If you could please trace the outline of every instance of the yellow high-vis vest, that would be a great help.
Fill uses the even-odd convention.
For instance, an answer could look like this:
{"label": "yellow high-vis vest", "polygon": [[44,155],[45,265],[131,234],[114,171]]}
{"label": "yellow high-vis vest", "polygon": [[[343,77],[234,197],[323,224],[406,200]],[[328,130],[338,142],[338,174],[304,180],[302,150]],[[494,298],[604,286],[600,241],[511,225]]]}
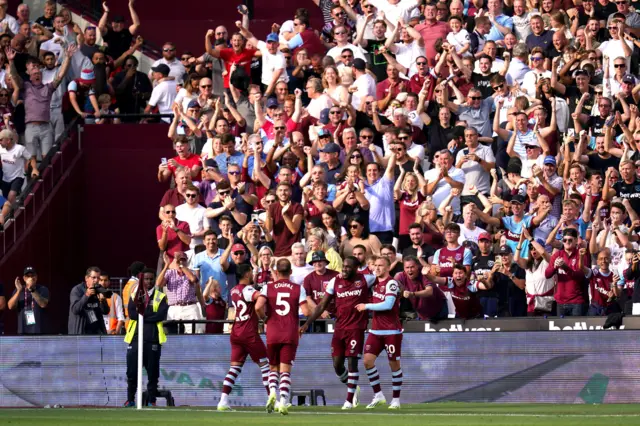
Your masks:
{"label": "yellow high-vis vest", "polygon": [[[131,343],[135,334],[137,325],[137,320],[130,320],[127,326],[127,332],[124,341],[127,343]],[[159,308],[160,302],[167,296],[156,289],[153,300],[153,312],[157,312]],[[158,331],[159,343],[162,345],[167,341],[163,326],[161,321],[157,323]],[[135,291],[131,293],[132,300],[135,296]]]}

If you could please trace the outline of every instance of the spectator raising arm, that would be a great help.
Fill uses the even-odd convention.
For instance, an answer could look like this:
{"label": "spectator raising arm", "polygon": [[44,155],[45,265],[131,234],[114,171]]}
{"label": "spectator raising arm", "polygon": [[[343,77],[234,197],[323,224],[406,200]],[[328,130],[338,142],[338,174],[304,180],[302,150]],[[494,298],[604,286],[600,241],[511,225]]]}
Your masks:
{"label": "spectator raising arm", "polygon": [[134,8],[134,4],[135,0],[129,0],[128,5],[132,23],[129,28],[129,31],[131,35],[136,35],[139,29],[140,25],[140,20]]}

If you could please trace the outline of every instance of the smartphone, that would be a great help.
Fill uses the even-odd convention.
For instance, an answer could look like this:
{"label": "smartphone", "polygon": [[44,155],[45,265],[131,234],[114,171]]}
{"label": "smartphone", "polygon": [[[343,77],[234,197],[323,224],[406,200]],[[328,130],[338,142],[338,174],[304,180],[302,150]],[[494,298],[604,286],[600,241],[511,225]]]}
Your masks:
{"label": "smartphone", "polygon": [[606,127],[607,126],[611,126],[615,118],[615,116],[614,115],[610,115],[605,122]]}
{"label": "smartphone", "polygon": [[258,225],[258,214],[253,213],[252,215],[251,213],[251,220],[253,224]]}
{"label": "smartphone", "polygon": [[571,128],[567,130],[567,135],[570,137],[575,137],[575,129]]}
{"label": "smartphone", "polygon": [[165,157],[161,158],[161,164],[163,165],[167,165],[168,163],[167,158],[163,158]]}

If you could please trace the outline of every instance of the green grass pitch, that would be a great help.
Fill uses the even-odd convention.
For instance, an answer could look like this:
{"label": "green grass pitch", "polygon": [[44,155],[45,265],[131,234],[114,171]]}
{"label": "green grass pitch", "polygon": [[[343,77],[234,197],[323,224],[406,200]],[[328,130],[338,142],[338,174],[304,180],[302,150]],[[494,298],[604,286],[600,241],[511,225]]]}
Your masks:
{"label": "green grass pitch", "polygon": [[0,409],[0,425],[61,425],[65,426],[82,425],[98,426],[103,425],[152,425],[156,426],[172,424],[181,426],[214,424],[235,425],[310,425],[328,425],[405,426],[416,425],[441,426],[450,425],[481,426],[546,425],[578,426],[601,425],[611,426],[620,425],[640,425],[640,405],[628,404],[582,405],[534,404],[494,404],[437,403],[404,405],[400,411],[390,412],[383,406],[370,411],[361,406],[349,412],[343,412],[337,407],[292,407],[287,417],[276,413],[267,415],[263,410],[243,408],[233,412],[217,413],[214,407],[151,408],[140,411],[133,409],[78,409],[74,408],[52,409]]}

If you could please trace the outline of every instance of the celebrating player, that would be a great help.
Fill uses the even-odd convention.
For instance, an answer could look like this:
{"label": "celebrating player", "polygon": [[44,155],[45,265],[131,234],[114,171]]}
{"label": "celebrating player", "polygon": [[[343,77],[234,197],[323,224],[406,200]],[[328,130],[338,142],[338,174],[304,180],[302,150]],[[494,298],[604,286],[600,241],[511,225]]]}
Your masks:
{"label": "celebrating player", "polygon": [[258,333],[258,320],[254,307],[254,305],[260,294],[252,286],[253,274],[251,266],[242,264],[237,266],[236,274],[238,278],[238,283],[231,291],[231,300],[236,312],[230,338],[231,348],[231,365],[223,383],[222,395],[217,407],[217,411],[230,411],[231,409],[228,403],[228,397],[236,381],[242,370],[247,354],[260,367],[262,375],[262,381],[269,396],[269,369],[266,348]]}
{"label": "celebrating player", "polygon": [[255,305],[255,309],[261,319],[266,317],[267,351],[270,367],[269,380],[269,395],[266,408],[269,413],[274,410],[276,399],[276,390],[279,381],[280,399],[279,412],[283,415],[287,415],[291,383],[291,369],[297,351],[299,322],[298,315],[299,308],[307,317],[310,312],[307,305],[305,291],[303,287],[294,283],[289,280],[292,270],[290,261],[286,259],[280,259],[276,264],[276,280],[264,286]]}
{"label": "celebrating player", "polygon": [[389,258],[381,257],[375,261],[375,273],[377,278],[372,289],[372,298],[374,303],[360,304],[356,305],[357,312],[373,311],[373,318],[372,327],[366,341],[365,348],[364,363],[374,394],[372,402],[366,408],[371,409],[387,402],[381,390],[379,374],[375,366],[375,361],[382,350],[386,351],[392,374],[392,380],[393,398],[389,407],[390,411],[400,409],[400,398],[403,376],[400,364],[402,337],[402,325],[399,318],[400,296],[399,284],[389,275],[390,263]]}
{"label": "celebrating player", "polygon": [[351,256],[344,259],[342,273],[328,282],[324,297],[300,330],[301,334],[326,310],[330,302],[335,299],[336,322],[331,347],[334,370],[339,377],[343,376],[345,358],[348,358],[348,366],[347,397],[342,409],[349,410],[357,406],[359,389],[357,385],[359,377],[358,364],[358,359],[362,353],[364,341],[364,333],[368,323],[368,316],[366,312],[359,312],[355,309],[356,305],[368,302],[370,293],[369,288],[375,281],[375,277],[371,275],[363,275],[357,272],[360,263],[355,257]]}

